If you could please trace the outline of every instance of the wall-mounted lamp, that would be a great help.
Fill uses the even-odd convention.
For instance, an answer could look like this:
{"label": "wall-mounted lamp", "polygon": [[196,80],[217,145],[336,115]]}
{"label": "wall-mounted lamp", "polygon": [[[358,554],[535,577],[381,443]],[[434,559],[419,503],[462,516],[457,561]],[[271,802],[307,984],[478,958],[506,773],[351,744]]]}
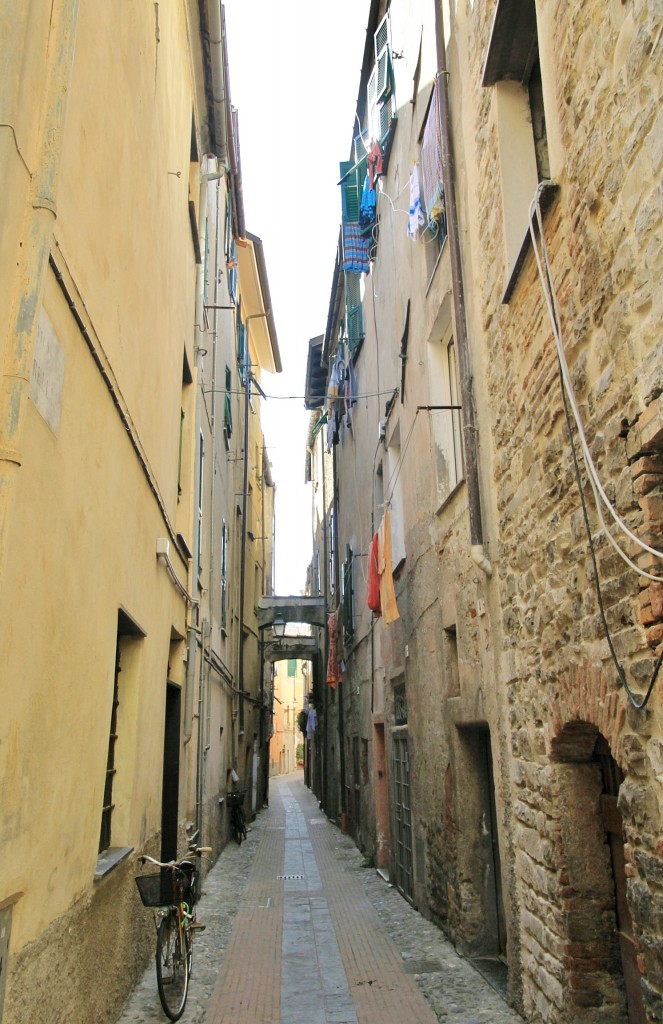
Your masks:
{"label": "wall-mounted lamp", "polygon": [[273,633],[276,638],[284,638],[285,635],[286,623],[282,618],[275,618],[272,624]]}

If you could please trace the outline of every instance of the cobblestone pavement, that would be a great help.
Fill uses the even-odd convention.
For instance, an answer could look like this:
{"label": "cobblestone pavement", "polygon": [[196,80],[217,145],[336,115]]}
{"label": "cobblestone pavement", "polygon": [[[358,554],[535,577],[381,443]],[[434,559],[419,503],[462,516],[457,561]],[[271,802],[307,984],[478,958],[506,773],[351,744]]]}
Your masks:
{"label": "cobblestone pavement", "polygon": [[[522,1020],[445,938],[371,868],[349,838],[325,818],[299,773],[270,781],[270,806],[260,813],[241,847],[229,843],[205,879],[197,916],[207,929],[196,938],[192,977],[183,1021],[190,1024],[416,1024],[522,1024]],[[155,1024],[166,1020],[159,1002],[152,962],[128,1001],[118,1024]]]}

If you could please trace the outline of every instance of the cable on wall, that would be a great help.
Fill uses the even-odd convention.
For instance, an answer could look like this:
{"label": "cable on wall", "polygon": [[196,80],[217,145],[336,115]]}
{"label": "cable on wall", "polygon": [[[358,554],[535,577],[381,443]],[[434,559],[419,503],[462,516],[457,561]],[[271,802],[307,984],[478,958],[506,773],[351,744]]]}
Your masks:
{"label": "cable on wall", "polygon": [[[570,411],[574,414],[575,423],[601,525],[601,530],[627,564],[641,575],[660,583],[662,578],[646,572],[635,565],[621,549],[610,533],[601,512],[601,499],[608,508],[621,529],[643,549],[662,559],[663,554],[637,538],[621,520],[609,501],[600,483],[587,443],[579,411],[573,390],[563,345],[560,312],[544,236],[542,218],[539,201],[542,184],[538,187],[529,209],[529,228],[540,278],[552,326],[560,370],[560,382],[566,423],[571,449],[576,483],[579,492],[593,569],[594,581],[602,624],[613,663],[631,705],[637,710],[643,710],[649,701],[663,661],[663,647],[657,659],[649,684],[641,700],[629,686],[626,675],[615,650],[604,606],[593,535],[583,488]],[[538,231],[538,240],[535,228],[535,220]]]}

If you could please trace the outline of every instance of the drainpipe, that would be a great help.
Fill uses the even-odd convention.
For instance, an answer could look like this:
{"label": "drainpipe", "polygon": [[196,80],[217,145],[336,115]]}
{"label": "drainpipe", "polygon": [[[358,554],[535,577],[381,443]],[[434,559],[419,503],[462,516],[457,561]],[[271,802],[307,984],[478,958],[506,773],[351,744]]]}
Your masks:
{"label": "drainpipe", "polygon": [[[193,493],[194,497],[194,525],[192,543],[192,563],[190,592],[194,594],[200,560],[200,528],[198,499],[200,486],[200,440],[202,417],[203,357],[206,353],[206,341],[204,323],[204,260],[197,266],[195,313],[195,336],[194,347],[197,395],[195,405],[195,444]],[[193,620],[193,606],[188,630],[188,640],[183,741],[185,745],[190,742],[193,732],[193,714],[194,692],[197,646],[197,634],[201,631]],[[200,178],[198,230],[199,238],[204,237],[207,208],[207,183],[212,175],[202,174]],[[198,602],[195,607],[200,616],[200,606]],[[201,644],[201,659],[204,652]]]}
{"label": "drainpipe", "polygon": [[[343,698],[344,688],[342,683],[338,685],[339,711],[338,727],[340,760],[339,765],[339,781],[341,792],[340,806],[342,817],[347,814],[345,779],[345,763],[344,702]],[[336,446],[332,447],[333,499],[333,507],[334,511],[333,524],[334,537],[332,541],[336,552],[335,567],[335,593],[339,593],[340,585],[338,540],[339,536],[338,523],[337,483]]]}
{"label": "drainpipe", "polygon": [[44,85],[45,103],[38,164],[28,194],[31,208],[26,220],[24,258],[16,276],[17,290],[10,328],[0,398],[0,579],[3,575],[6,551],[5,533],[15,481],[22,459],[20,448],[25,416],[26,401],[33,359],[34,343],[38,317],[41,308],[54,224],[57,215],[56,202],[59,172],[75,48],[79,0],[60,0],[51,4],[50,22],[52,27],[48,37],[48,69]]}
{"label": "drainpipe", "polygon": [[455,322],[458,346],[460,377],[463,411],[463,432],[466,461],[466,475],[470,524],[471,558],[488,576],[492,575],[492,566],[485,553],[484,548],[478,470],[477,439],[472,378],[467,331],[464,290],[460,246],[460,238],[455,191],[455,178],[448,93],[448,81],[442,0],[435,0],[435,21],[438,70],[436,84],[438,93],[445,200],[450,254]]}
{"label": "drainpipe", "polygon": [[[240,715],[243,723],[244,677],[244,641],[243,637],[244,621],[246,539],[247,529],[246,517],[248,492],[249,430],[249,411],[251,374],[249,362],[244,366],[245,376],[245,406],[244,429],[244,454],[242,504],[242,522],[240,568],[239,627],[239,643],[237,684],[239,689]],[[252,314],[246,317],[247,343],[249,334],[249,322],[255,318],[267,318],[271,311]],[[232,765],[237,771],[237,763]]]}
{"label": "drainpipe", "polygon": [[222,6],[219,0],[213,0],[208,5],[211,68],[212,76],[212,98],[214,115],[213,119],[215,135],[216,154],[226,165],[228,161],[228,149],[227,140],[229,135],[227,114],[228,106],[227,98],[228,82],[227,63],[225,55],[224,36],[224,17],[222,13]]}
{"label": "drainpipe", "polygon": [[210,623],[204,618],[201,624],[201,653],[198,672],[198,718],[197,739],[198,743],[197,754],[196,789],[196,829],[198,836],[202,837],[204,794],[205,789],[204,780],[204,765],[205,761],[204,742],[204,689],[205,649],[206,635],[209,640]]}
{"label": "drainpipe", "polygon": [[322,759],[323,771],[323,778],[321,782],[321,789],[325,811],[329,812],[329,803],[327,791],[327,786],[329,774],[326,768],[326,760],[328,756],[328,715],[327,710],[330,704],[329,687],[326,683],[325,673],[328,662],[329,642],[329,633],[327,624],[328,612],[328,564],[327,539],[327,507],[323,432],[321,428],[319,434],[321,457],[323,514],[322,518],[323,536],[323,574],[322,589],[325,596],[325,615],[323,655],[323,685],[325,697],[326,712],[323,719],[323,755]]}

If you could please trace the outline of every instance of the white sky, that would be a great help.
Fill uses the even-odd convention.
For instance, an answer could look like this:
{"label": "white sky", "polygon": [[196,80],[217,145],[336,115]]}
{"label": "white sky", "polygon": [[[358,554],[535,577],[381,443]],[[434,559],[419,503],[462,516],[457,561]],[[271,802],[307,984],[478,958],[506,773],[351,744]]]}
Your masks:
{"label": "white sky", "polygon": [[[273,311],[284,373],[262,377],[266,395],[304,395],[308,339],[325,331],[340,216],[339,162],[349,156],[370,0],[337,0],[331,5],[320,0],[225,0],[231,99],[238,112],[246,228],[263,240]],[[311,488],[304,485],[305,446],[309,415],[300,396],[297,400],[268,399],[262,406],[262,421],[276,485],[276,593],[299,593],[304,587],[306,570],[311,558]]]}

